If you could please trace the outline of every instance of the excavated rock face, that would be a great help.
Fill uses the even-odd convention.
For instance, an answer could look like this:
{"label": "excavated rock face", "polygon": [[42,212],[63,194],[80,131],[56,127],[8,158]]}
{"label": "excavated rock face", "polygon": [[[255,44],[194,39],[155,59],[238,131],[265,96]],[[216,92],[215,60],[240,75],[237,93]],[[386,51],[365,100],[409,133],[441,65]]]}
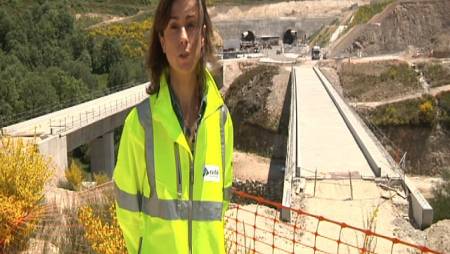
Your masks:
{"label": "excavated rock face", "polygon": [[389,6],[381,13],[370,20],[367,24],[355,27],[354,31],[348,34],[349,38],[343,41],[342,45],[337,46],[332,54],[337,55],[348,54],[355,50],[353,46],[356,41],[362,46],[363,55],[367,56],[397,52],[405,50],[409,46],[413,46],[425,50],[429,55],[433,55],[437,57],[446,57],[450,56],[450,47],[448,42],[450,31],[450,16],[448,13],[450,9],[450,1],[446,0],[425,0],[421,1],[401,1],[397,4]]}
{"label": "excavated rock face", "polygon": [[443,253],[450,253],[450,220],[442,220],[432,225],[431,227],[426,230],[427,238],[427,246],[434,249],[442,252]]}
{"label": "excavated rock face", "polygon": [[231,113],[234,125],[235,143],[235,148],[242,151],[251,152],[277,159],[283,159],[286,151],[287,129],[289,118],[289,102],[284,99],[290,97],[287,94],[288,88],[289,72],[277,66],[261,65],[242,73],[231,85],[226,95],[225,101]]}

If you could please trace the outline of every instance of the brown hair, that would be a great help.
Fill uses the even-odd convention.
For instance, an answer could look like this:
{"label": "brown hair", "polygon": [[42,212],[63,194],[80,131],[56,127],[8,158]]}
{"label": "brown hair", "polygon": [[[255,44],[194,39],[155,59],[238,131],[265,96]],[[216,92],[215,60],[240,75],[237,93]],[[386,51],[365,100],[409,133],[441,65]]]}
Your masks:
{"label": "brown hair", "polygon": [[[168,61],[160,43],[159,35],[161,35],[168,24],[170,17],[172,5],[176,0],[160,0],[155,13],[149,46],[146,59],[146,66],[151,83],[147,90],[149,94],[156,93],[159,89],[160,78],[165,68],[169,66]],[[214,50],[211,39],[212,39],[212,23],[207,10],[205,0],[197,0],[199,11],[199,18],[202,19],[199,26],[204,36],[204,44],[198,64],[196,68],[198,80],[203,86],[204,80],[204,76],[203,72],[206,67],[206,62],[210,61],[214,62]],[[207,26],[205,30],[203,30],[203,25]]]}

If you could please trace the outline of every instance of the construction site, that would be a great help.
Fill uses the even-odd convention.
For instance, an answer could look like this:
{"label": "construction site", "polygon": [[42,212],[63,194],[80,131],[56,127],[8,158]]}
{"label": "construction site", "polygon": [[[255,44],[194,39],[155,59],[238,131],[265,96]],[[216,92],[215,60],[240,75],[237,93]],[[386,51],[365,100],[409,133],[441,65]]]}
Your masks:
{"label": "construction site", "polygon": [[[311,0],[239,5],[226,4],[210,6],[208,11],[213,21],[219,66],[214,68],[215,78],[233,120],[234,134],[233,175],[233,194],[224,222],[226,252],[232,253],[450,253],[450,218],[450,211],[435,208],[436,189],[444,188],[443,192],[449,194],[443,175],[450,165],[450,0],[341,0]],[[2,128],[1,135],[34,142],[38,153],[50,159],[56,171],[44,186],[43,206],[34,214],[18,215],[14,225],[6,229],[25,236],[0,240],[0,253],[126,253],[114,213],[112,176],[116,160],[117,139],[115,131],[122,126],[126,116],[138,103],[148,97],[146,92],[147,82],[118,92]],[[80,180],[78,188],[63,188],[71,183],[72,158],[80,146],[89,146],[90,166],[92,173],[104,173],[108,178],[101,182],[93,178]],[[33,234],[21,229],[33,228]],[[1,147],[9,146],[2,141]]]}

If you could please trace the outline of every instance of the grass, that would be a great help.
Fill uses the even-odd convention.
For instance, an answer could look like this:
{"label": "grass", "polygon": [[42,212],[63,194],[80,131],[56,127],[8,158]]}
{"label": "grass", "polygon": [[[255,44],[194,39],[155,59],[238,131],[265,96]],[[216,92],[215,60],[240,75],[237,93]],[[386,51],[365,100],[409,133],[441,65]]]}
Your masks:
{"label": "grass", "polygon": [[443,182],[437,185],[433,190],[434,197],[431,201],[431,206],[432,204],[434,214],[433,218],[434,222],[445,219],[450,219],[450,168],[447,168],[442,174]]}
{"label": "grass", "polygon": [[439,109],[440,109],[439,120],[442,126],[448,130],[450,130],[450,92],[446,92],[439,94],[437,97]]}
{"label": "grass", "polygon": [[338,27],[337,25],[331,25],[329,26],[323,27],[311,36],[309,40],[310,41],[309,45],[312,46],[318,45],[322,48],[323,48],[329,44],[331,36],[335,32]]}
{"label": "grass", "polygon": [[387,64],[379,62],[381,63],[355,64],[344,64],[339,74],[342,85],[344,89],[344,93],[347,98],[358,101],[377,101],[403,95],[404,94],[420,89],[420,85],[417,78],[417,73],[405,63],[397,63]]}
{"label": "grass", "polygon": [[450,84],[450,69],[447,67],[445,67],[441,64],[423,64],[418,66],[423,70],[423,74],[426,80],[430,85],[432,87],[436,87]]}
{"label": "grass", "polygon": [[383,11],[386,6],[395,1],[396,0],[384,0],[379,2],[373,3],[359,7],[359,8],[355,14],[350,24],[349,25],[348,29],[356,25],[363,24],[367,23],[372,17],[379,13]]}

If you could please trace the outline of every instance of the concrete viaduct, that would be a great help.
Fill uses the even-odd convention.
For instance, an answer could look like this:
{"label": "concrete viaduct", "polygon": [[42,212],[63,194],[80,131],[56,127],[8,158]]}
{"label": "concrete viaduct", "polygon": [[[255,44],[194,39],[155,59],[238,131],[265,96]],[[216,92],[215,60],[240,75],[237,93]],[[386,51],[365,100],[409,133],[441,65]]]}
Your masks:
{"label": "concrete viaduct", "polygon": [[[288,143],[286,159],[283,201],[283,206],[290,207],[292,194],[291,187],[293,179],[303,179],[315,182],[318,179],[340,179],[357,178],[378,181],[385,179],[398,180],[403,186],[409,202],[410,217],[421,229],[431,225],[433,218],[433,211],[431,206],[403,172],[366,125],[338,93],[318,68],[309,65],[293,66],[291,74],[291,102]],[[283,210],[280,217],[285,220],[289,220],[290,214]]]}
{"label": "concrete viaduct", "polygon": [[[301,177],[306,179],[317,178],[317,168],[321,178],[338,178],[347,176],[350,171],[353,177],[378,179],[383,178],[397,179],[402,182],[409,196],[411,215],[420,227],[431,225],[433,214],[432,208],[419,192],[401,172],[376,138],[335,90],[322,73],[316,68],[306,65],[293,67],[291,74],[291,103],[289,132],[285,171],[283,205],[290,208],[292,179]],[[35,138],[40,152],[52,158],[55,164],[62,170],[68,167],[67,153],[84,144],[89,144],[91,152],[91,169],[105,171],[111,176],[115,163],[113,130],[122,125],[127,114],[133,107],[147,97],[145,90],[146,83],[122,91],[42,116],[6,127],[2,129],[3,134],[14,137]],[[290,215],[282,212],[281,217],[288,220]]]}
{"label": "concrete viaduct", "polygon": [[9,126],[2,129],[3,135],[15,137],[30,138],[36,139],[37,146],[41,153],[50,157],[59,169],[66,169],[68,166],[68,153],[78,147],[84,144],[89,144],[90,148],[91,167],[93,170],[104,171],[111,177],[115,165],[114,150],[114,129],[120,127],[123,123],[128,112],[138,103],[148,96],[145,91],[146,83],[130,88],[68,108]]}

